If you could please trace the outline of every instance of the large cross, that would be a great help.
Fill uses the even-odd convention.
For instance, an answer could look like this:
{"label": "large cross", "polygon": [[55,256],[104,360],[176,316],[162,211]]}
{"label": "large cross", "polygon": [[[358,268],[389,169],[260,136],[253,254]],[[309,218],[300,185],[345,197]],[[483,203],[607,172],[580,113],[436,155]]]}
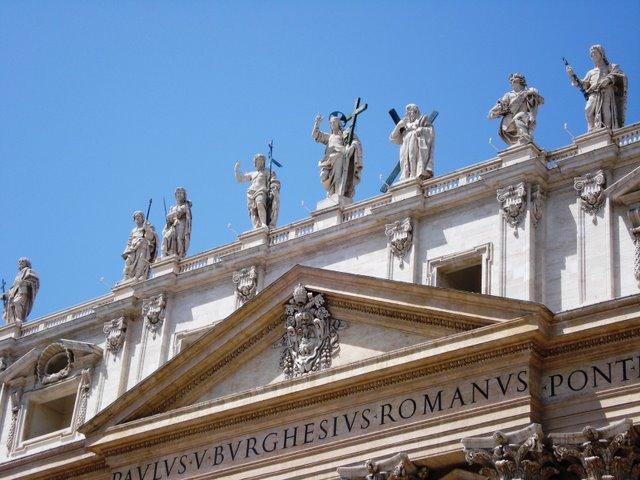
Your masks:
{"label": "large cross", "polygon": [[[380,192],[386,193],[389,187],[395,181],[401,170],[400,160],[399,160],[391,173],[390,173],[385,182],[380,188]],[[389,114],[396,125],[400,122],[401,119],[393,107],[389,112]],[[438,112],[434,110],[429,116],[429,122],[432,124],[438,115]]]}
{"label": "large cross", "polygon": [[[347,139],[345,147],[349,147],[352,143],[358,116],[366,110],[368,106],[366,103],[361,106],[361,99],[359,96],[355,102],[355,106],[353,112],[345,118],[347,123],[350,119],[352,122],[347,137]],[[355,169],[355,161],[352,155],[350,158],[345,158],[346,161],[344,165],[341,180],[340,194],[343,195],[347,190],[348,181],[353,180],[353,177]]]}

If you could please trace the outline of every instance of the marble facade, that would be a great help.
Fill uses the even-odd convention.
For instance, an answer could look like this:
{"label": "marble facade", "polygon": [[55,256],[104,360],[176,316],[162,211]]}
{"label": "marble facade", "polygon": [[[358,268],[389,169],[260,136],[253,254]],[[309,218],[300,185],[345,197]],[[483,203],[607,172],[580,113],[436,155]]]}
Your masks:
{"label": "marble facade", "polygon": [[515,145],[489,160],[439,177],[407,179],[390,187],[387,193],[357,203],[330,205],[312,212],[309,218],[275,229],[257,228],[241,234],[234,242],[183,258],[180,251],[154,261],[147,280],[118,283],[108,295],[45,317],[0,327],[0,479],[168,480],[193,478],[258,479],[490,479],[542,478],[636,479],[638,475],[640,407],[640,290],[639,281],[640,123],[615,130],[597,130],[581,136],[564,148],[546,153],[533,144]]}

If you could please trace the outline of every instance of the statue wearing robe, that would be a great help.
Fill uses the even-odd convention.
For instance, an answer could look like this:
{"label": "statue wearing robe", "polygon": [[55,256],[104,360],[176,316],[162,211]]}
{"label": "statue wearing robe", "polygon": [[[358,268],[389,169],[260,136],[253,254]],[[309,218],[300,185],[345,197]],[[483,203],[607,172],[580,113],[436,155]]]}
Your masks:
{"label": "statue wearing robe", "polygon": [[343,197],[352,198],[355,193],[355,187],[360,181],[363,164],[362,146],[358,138],[354,133],[351,145],[347,145],[349,131],[343,129],[344,115],[330,117],[331,133],[326,133],[319,130],[319,125],[323,117],[318,114],[313,125],[312,136],[316,142],[326,145],[324,156],[319,162],[321,183],[327,192],[327,196],[336,194]]}
{"label": "statue wearing robe", "polygon": [[395,127],[389,138],[391,142],[400,145],[400,161],[401,173],[400,180],[415,178],[427,179],[433,176],[433,163],[435,134],[434,129],[427,116],[421,115],[418,107],[414,103],[406,106],[406,115]]}
{"label": "statue wearing robe", "polygon": [[156,259],[157,245],[157,239],[154,227],[149,222],[145,220],[144,213],[137,211],[132,215],[136,225],[131,232],[125,249],[122,256],[125,261],[125,265],[123,275],[124,280],[132,279],[139,280],[147,279],[151,263]]}
{"label": "statue wearing robe", "polygon": [[189,247],[192,222],[192,217],[191,210],[192,202],[187,200],[186,190],[182,187],[178,187],[175,191],[176,204],[170,207],[166,217],[166,223],[163,229],[163,236],[162,251],[163,257],[175,255],[181,258],[185,256]]}
{"label": "statue wearing robe", "polygon": [[525,144],[533,141],[533,135],[536,125],[537,110],[544,102],[544,98],[540,95],[537,89],[528,87],[524,75],[517,73],[509,75],[509,80],[512,86],[513,90],[504,95],[489,112],[488,119],[502,117],[499,130],[499,135],[507,145]]}
{"label": "statue wearing robe", "polygon": [[20,258],[18,261],[18,272],[10,289],[1,295],[4,305],[4,310],[3,317],[6,323],[20,325],[28,316],[32,309],[39,287],[40,282],[36,272],[32,270],[30,260],[26,258]]}
{"label": "statue wearing robe", "polygon": [[240,164],[236,162],[235,169],[235,174],[237,182],[251,182],[247,192],[247,206],[252,224],[254,228],[268,227],[275,228],[279,211],[279,194],[281,185],[274,171],[267,171],[265,168],[265,155],[259,154],[254,156],[254,163],[256,170],[252,172],[244,173],[240,173]]}
{"label": "statue wearing robe", "polygon": [[627,77],[620,69],[618,65],[609,63],[604,52],[604,48],[600,45],[593,45],[590,49],[590,55],[596,68],[590,69],[582,80],[573,77],[574,73],[570,66],[566,68],[574,85],[580,87],[588,97],[585,109],[585,114],[589,132],[601,128],[616,129],[624,126],[627,97]]}

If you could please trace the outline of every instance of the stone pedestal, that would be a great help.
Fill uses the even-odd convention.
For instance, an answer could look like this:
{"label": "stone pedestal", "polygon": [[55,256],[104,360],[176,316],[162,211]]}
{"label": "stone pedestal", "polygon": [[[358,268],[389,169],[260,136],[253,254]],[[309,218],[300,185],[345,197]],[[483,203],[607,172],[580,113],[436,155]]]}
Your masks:
{"label": "stone pedestal", "polygon": [[354,202],[351,198],[345,197],[337,194],[333,194],[318,202],[316,207],[317,211],[318,211],[335,207],[342,207],[350,205]]}
{"label": "stone pedestal", "polygon": [[268,239],[269,229],[266,227],[262,227],[260,228],[254,229],[243,233],[239,235],[238,239],[241,243],[241,248],[242,250],[250,248],[257,246],[264,245],[268,244]]}
{"label": "stone pedestal", "polygon": [[114,301],[116,301],[131,297],[134,295],[134,289],[133,285],[137,282],[133,279],[131,279],[119,283],[115,285],[112,289],[114,296]]}
{"label": "stone pedestal", "polygon": [[422,181],[417,178],[412,178],[404,180],[389,187],[388,191],[391,195],[391,202],[396,202],[408,198],[418,196],[422,194],[422,190],[421,185]]}
{"label": "stone pedestal", "polygon": [[533,143],[529,143],[524,145],[517,145],[509,148],[498,153],[498,158],[501,159],[502,167],[511,165],[534,159],[540,156],[543,152]]}
{"label": "stone pedestal", "polygon": [[613,143],[611,131],[605,128],[603,128],[579,136],[574,139],[574,142],[578,149],[578,155],[605,147]]}
{"label": "stone pedestal", "polygon": [[151,277],[155,278],[172,273],[177,274],[179,270],[178,264],[180,259],[175,255],[170,255],[172,256],[163,257],[155,261],[151,266]]}

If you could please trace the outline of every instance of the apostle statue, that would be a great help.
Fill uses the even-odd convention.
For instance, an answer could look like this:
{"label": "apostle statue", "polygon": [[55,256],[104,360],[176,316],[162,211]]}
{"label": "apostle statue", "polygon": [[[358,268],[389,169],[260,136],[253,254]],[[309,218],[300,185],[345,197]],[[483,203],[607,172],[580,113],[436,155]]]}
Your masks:
{"label": "apostle statue", "polygon": [[537,110],[544,102],[544,98],[540,95],[537,89],[527,87],[525,76],[519,73],[513,73],[509,77],[512,89],[503,96],[489,112],[488,119],[502,117],[499,130],[500,137],[510,146],[529,143],[533,141],[533,134],[535,129]]}
{"label": "apostle statue", "polygon": [[279,194],[281,185],[274,171],[265,169],[266,157],[262,154],[256,154],[253,159],[256,170],[248,173],[241,173],[240,168],[240,162],[236,163],[234,168],[236,180],[241,183],[246,182],[251,182],[247,192],[247,206],[252,224],[254,229],[268,227],[274,228],[276,226],[279,209]]}
{"label": "apostle statue", "polygon": [[397,123],[389,138],[392,143],[401,145],[400,152],[401,181],[406,179],[415,178],[427,179],[433,176],[433,163],[435,134],[434,129],[428,117],[421,114],[417,105],[410,104],[406,106],[406,116]]}
{"label": "apostle statue", "polygon": [[166,216],[166,223],[163,232],[162,255],[165,257],[174,255],[180,258],[185,256],[189,247],[192,222],[192,216],[191,212],[192,202],[187,200],[187,195],[186,190],[182,187],[178,187],[175,191],[176,204],[171,206]]}
{"label": "apostle statue", "polygon": [[125,260],[125,265],[123,275],[123,280],[143,280],[147,279],[151,264],[156,259],[157,245],[157,237],[153,225],[146,220],[142,211],[137,211],[132,214],[135,226],[131,232],[125,249],[121,257]]}
{"label": "apostle statue", "polygon": [[5,293],[0,294],[4,304],[4,309],[3,318],[7,324],[14,324],[19,326],[28,316],[32,309],[39,287],[39,279],[36,273],[32,270],[30,259],[23,257],[18,260],[18,272],[10,289]]}
{"label": "apostle statue", "polygon": [[573,84],[581,90],[587,99],[585,113],[589,132],[601,128],[616,129],[624,126],[627,97],[627,77],[620,69],[618,65],[609,63],[603,47],[599,45],[592,45],[589,52],[595,68],[589,70],[582,80],[578,78],[571,67],[567,65],[566,70]]}
{"label": "apostle statue", "polygon": [[330,115],[329,121],[331,133],[326,133],[318,130],[323,117],[318,113],[313,124],[312,136],[316,142],[326,145],[325,154],[319,162],[321,183],[327,192],[327,196],[335,195],[351,199],[355,193],[355,186],[359,183],[363,166],[363,154],[361,144],[357,136],[348,129],[344,128],[347,121],[345,115],[340,112],[335,112]]}

